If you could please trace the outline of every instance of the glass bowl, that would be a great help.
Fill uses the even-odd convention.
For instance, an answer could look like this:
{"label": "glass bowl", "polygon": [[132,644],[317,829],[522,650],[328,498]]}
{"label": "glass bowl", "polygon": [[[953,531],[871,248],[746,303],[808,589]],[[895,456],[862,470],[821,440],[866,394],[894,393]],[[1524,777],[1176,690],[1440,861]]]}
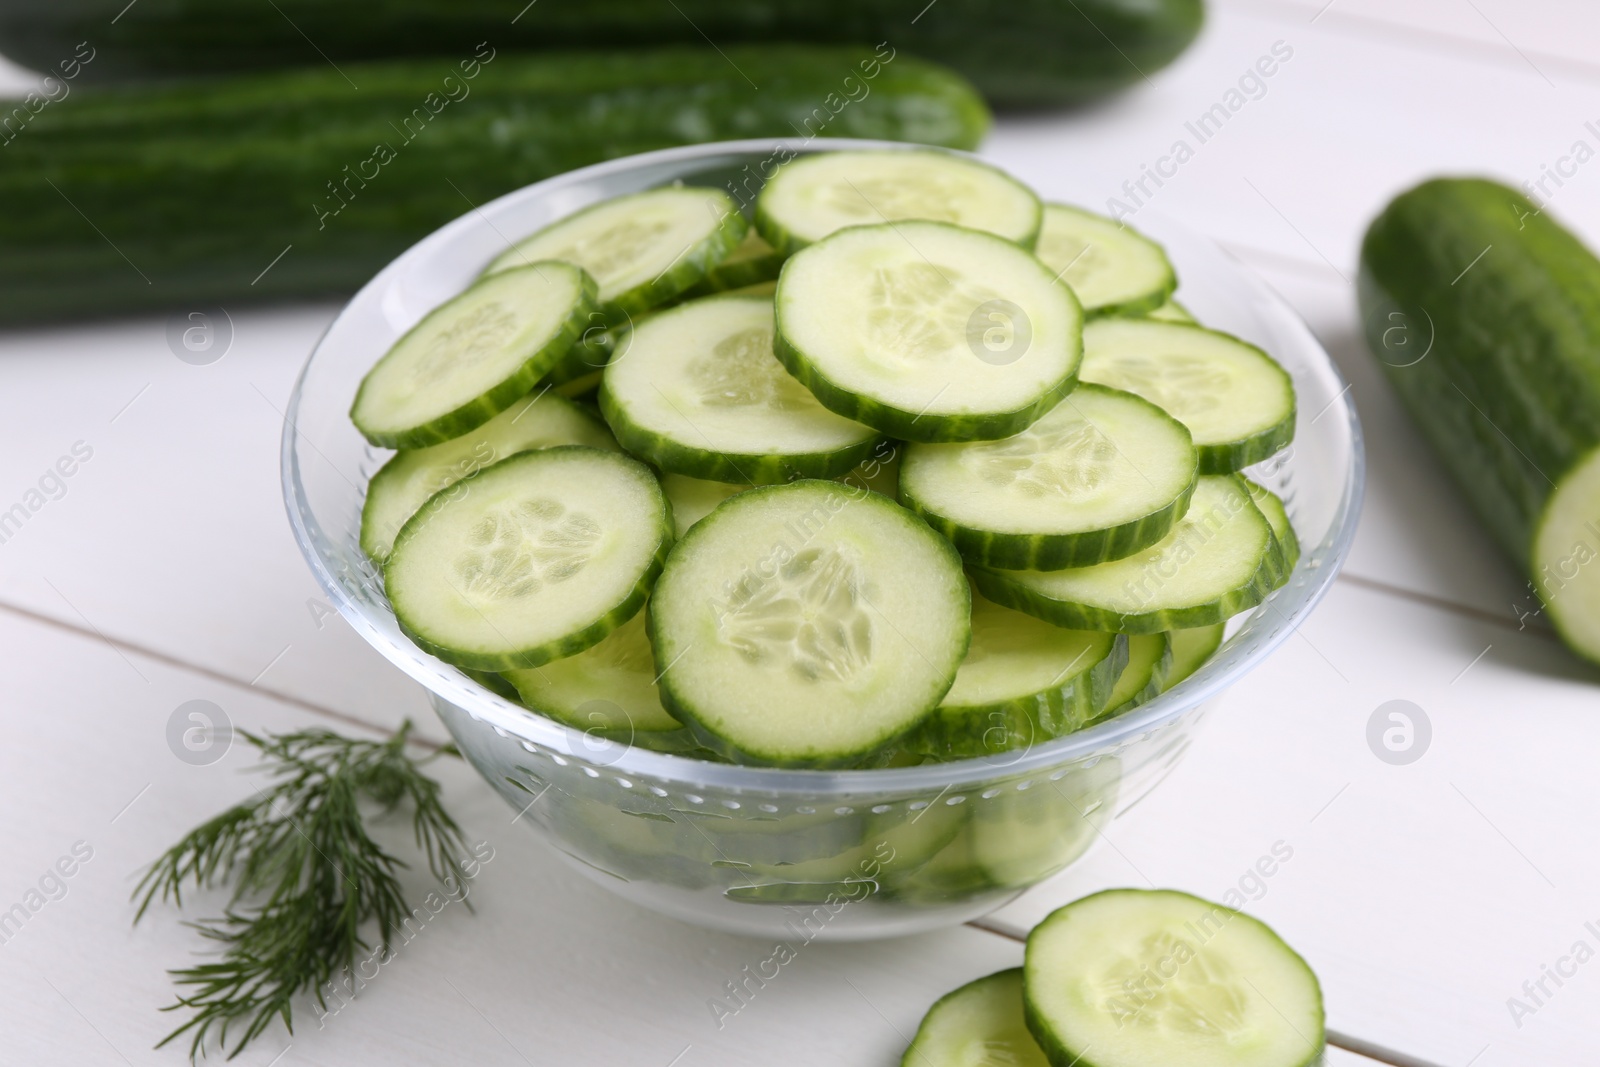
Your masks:
{"label": "glass bowl", "polygon": [[357,546],[364,483],[389,455],[366,444],[346,414],[363,373],[423,314],[461,290],[507,243],[594,202],[676,181],[730,188],[747,203],[778,160],[811,152],[907,146],[821,139],[805,143],[742,141],[678,148],[607,162],[532,185],[469,212],[409,249],[363,288],[334,321],[305,366],[289,404],[282,448],[283,487],[294,534],[316,577],[344,618],[394,665],[422,684],[465,757],[543,839],[593,881],[638,904],[690,922],[735,931],[809,940],[883,938],[954,924],[989,912],[1080,857],[1110,819],[1138,802],[1183,757],[1205,712],[1220,694],[1285,640],[1327,590],[1352,541],[1364,477],[1359,425],[1344,382],[1305,324],[1276,296],[1212,244],[1145,211],[1139,226],[1166,245],[1182,280],[1181,298],[1200,320],[1258,343],[1288,368],[1298,391],[1299,417],[1294,447],[1251,473],[1283,496],[1305,551],[1286,587],[1233,625],[1222,649],[1193,677],[1127,714],[1076,734],[993,756],[934,765],[849,771],[784,770],[704,762],[608,742],[531,713],[496,695],[412,644],[399,630],[376,571]]}

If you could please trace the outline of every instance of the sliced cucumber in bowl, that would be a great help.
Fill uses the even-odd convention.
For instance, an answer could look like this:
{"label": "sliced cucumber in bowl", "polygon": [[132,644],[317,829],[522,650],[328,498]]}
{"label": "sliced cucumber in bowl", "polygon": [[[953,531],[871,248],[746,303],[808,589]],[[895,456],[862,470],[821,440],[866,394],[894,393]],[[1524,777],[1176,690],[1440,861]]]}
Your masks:
{"label": "sliced cucumber in bowl", "polygon": [[1088,316],[1146,314],[1164,306],[1178,283],[1172,267],[1161,247],[1124,224],[1082,209],[1060,204],[1044,205],[1043,224],[1035,252],[1074,291]]}

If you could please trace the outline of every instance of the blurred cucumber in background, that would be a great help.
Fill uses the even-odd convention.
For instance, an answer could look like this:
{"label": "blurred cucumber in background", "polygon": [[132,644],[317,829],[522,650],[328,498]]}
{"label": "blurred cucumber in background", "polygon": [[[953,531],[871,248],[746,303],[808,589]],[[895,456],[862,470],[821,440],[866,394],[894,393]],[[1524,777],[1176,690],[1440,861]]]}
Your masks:
{"label": "blurred cucumber in background", "polygon": [[[314,297],[352,292],[409,245],[473,207],[527,184],[605,159],[690,143],[742,138],[850,137],[913,141],[966,149],[977,146],[990,121],[984,102],[966,81],[944,69],[887,49],[771,45],[532,55],[469,45],[456,57],[332,66],[165,84],[77,88],[0,126],[0,324],[172,308],[182,304]],[[109,55],[101,50],[83,69],[92,69]],[[182,5],[141,0],[163,10]]]}
{"label": "blurred cucumber in background", "polygon": [[29,68],[49,72],[86,40],[99,54],[84,76],[91,80],[183,77],[383,58],[468,53],[481,41],[498,50],[626,49],[680,43],[798,42],[887,46],[948,66],[968,78],[996,108],[1080,103],[1129,86],[1173,61],[1196,37],[1203,19],[1202,0],[831,0],[462,0],[136,0],[0,0],[0,53]]}

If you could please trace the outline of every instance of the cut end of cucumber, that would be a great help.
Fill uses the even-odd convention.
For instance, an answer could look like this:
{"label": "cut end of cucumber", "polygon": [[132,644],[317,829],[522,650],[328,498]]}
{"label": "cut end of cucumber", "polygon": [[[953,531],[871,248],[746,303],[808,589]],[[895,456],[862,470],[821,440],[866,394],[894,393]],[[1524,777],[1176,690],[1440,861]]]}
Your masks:
{"label": "cut end of cucumber", "polygon": [[756,226],[768,244],[791,253],[846,227],[913,220],[944,222],[989,232],[1030,249],[1037,239],[1042,219],[1042,206],[1031,190],[1000,170],[963,156],[943,152],[913,151],[855,151],[812,155],[786,162],[763,190],[757,202]]}
{"label": "cut end of cucumber", "polygon": [[1055,911],[1035,928],[1028,940],[1024,976],[1027,1025],[1053,1063],[1088,1063],[1099,1067],[1304,1067],[1316,1061],[1324,1048],[1324,1016],[1320,986],[1307,964],[1262,922],[1229,908],[1173,890],[1112,890],[1092,895]]}
{"label": "cut end of cucumber", "polygon": [[1139,315],[1162,306],[1176,286],[1176,275],[1161,246],[1123,224],[1092,212],[1061,204],[1045,204],[1042,227],[1035,252],[1077,295],[1087,315]]}
{"label": "cut end of cucumber", "polygon": [[1600,449],[1595,450],[1573,467],[1548,499],[1531,547],[1531,564],[1537,591],[1562,637],[1575,652],[1600,665]]}

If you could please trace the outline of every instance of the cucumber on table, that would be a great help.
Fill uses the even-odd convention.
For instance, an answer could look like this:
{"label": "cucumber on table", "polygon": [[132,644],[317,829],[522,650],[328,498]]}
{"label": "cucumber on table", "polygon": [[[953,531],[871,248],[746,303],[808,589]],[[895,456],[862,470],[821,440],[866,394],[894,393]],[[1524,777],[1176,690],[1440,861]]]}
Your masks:
{"label": "cucumber on table", "polygon": [[1043,223],[1034,253],[1074,290],[1087,316],[1146,314],[1165,305],[1177,284],[1175,272],[1162,247],[1123,224],[1101,215],[1068,205],[1052,203],[1044,205]]}
{"label": "cucumber on table", "polygon": [[1479,179],[1439,179],[1398,196],[1372,224],[1363,242],[1360,299],[1369,346],[1404,404],[1491,534],[1521,569],[1563,639],[1577,654],[1600,664],[1600,259],[1546,212],[1509,187]]}
{"label": "cucumber on table", "polygon": [[803,132],[833,134],[829,116],[862,104],[910,54],[950,64],[997,104],[1032,107],[1081,102],[1137,84],[1180,54],[1197,35],[1203,20],[1202,0],[1067,0],[1000,6],[981,0],[944,0],[925,18],[913,18],[895,0],[837,3],[785,0],[674,0],[588,0],[581,4],[509,4],[493,0],[281,0],[259,6],[228,0],[182,0],[129,6],[102,0],[5,0],[0,5],[0,51],[13,61],[46,73],[77,70],[84,80],[187,77],[273,67],[299,67],[318,60],[306,42],[348,70],[348,61],[422,54],[456,59],[484,54],[485,42],[510,50],[609,48],[622,66],[639,47],[717,41],[766,93],[776,78],[751,71],[733,42],[798,40],[876,46],[859,62],[842,62],[829,70],[814,102],[794,121]]}
{"label": "cucumber on table", "polygon": [[1023,975],[1024,1012],[1028,1029],[1054,1067],[1309,1067],[1321,1057],[1326,1039],[1321,986],[1306,963],[1265,924],[1238,911],[1177,891],[1123,889],[1100,892],[1055,910],[1028,936]]}
{"label": "cucumber on table", "polygon": [[[996,439],[1024,430],[1074,388],[1081,351],[1081,311],[1074,296],[1031,253],[998,236],[946,223],[916,220],[849,227],[802,249],[786,263],[776,292],[777,356],[827,408],[898,439],[924,441]],[[1006,321],[997,348],[987,345],[996,316]]]}
{"label": "cucumber on table", "polygon": [[[473,48],[487,37],[500,47],[512,13],[497,16],[494,33],[473,36],[449,59],[324,66],[272,5],[261,5],[267,39],[280,27],[291,34],[297,70],[212,81],[76,89],[70,106],[46,107],[6,144],[5,213],[0,219],[0,324],[351,293],[409,246],[450,220],[526,184],[617,156],[722,139],[792,137],[852,69],[875,58],[871,48],[788,45],[693,47],[528,56]],[[962,78],[908,55],[900,55],[870,82],[870,92],[830,116],[826,136],[902,140],[974,148],[989,123],[983,102]],[[188,71],[205,54],[237,71],[253,32],[222,31],[202,48],[185,44],[207,34],[184,17],[200,0],[181,0],[175,5],[136,4],[112,27],[114,12],[91,12],[99,57],[82,71],[110,70],[119,55],[106,36],[154,7],[179,14],[181,28],[168,38]],[[333,19],[364,40],[386,23],[365,4]],[[221,21],[255,18],[227,1],[211,10]],[[319,3],[294,8],[326,15],[345,5]]]}

